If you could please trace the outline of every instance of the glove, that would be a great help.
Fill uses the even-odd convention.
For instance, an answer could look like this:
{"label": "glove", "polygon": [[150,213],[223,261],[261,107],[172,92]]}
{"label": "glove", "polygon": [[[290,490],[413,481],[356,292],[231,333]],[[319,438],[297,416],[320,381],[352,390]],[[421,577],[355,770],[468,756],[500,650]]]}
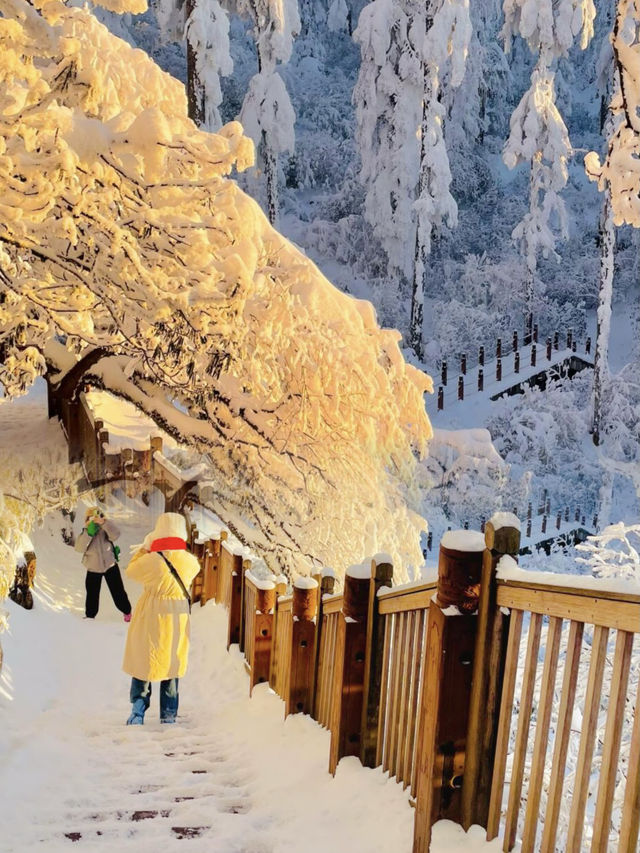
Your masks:
{"label": "glove", "polygon": [[116,562],[119,560],[120,548],[118,545],[114,545],[113,548]]}
{"label": "glove", "polygon": [[87,533],[92,537],[99,531],[100,527],[95,521],[91,521],[87,526]]}

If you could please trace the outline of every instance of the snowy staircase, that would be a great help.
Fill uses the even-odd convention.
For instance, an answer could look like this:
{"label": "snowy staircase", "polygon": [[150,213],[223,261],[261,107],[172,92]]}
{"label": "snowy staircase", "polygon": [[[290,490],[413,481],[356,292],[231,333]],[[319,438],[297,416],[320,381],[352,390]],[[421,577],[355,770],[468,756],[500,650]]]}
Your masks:
{"label": "snowy staircase", "polygon": [[[201,838],[204,844],[209,833],[220,834],[221,823],[238,821],[252,808],[246,789],[231,760],[221,749],[221,745],[207,728],[191,729],[188,722],[181,721],[175,728],[152,723],[141,728],[122,729],[111,737],[108,732],[96,733],[93,739],[97,748],[96,773],[103,769],[100,752],[110,750],[105,763],[109,769],[118,768],[117,779],[107,772],[103,783],[104,801],[97,809],[95,795],[85,801],[80,791],[78,798],[63,804],[61,813],[56,821],[46,821],[40,828],[40,841],[45,844],[62,839],[93,850],[111,850],[125,842],[141,850],[168,849],[173,841]],[[57,823],[58,830],[52,838],[45,828]],[[236,827],[234,832],[242,833],[241,827]]]}

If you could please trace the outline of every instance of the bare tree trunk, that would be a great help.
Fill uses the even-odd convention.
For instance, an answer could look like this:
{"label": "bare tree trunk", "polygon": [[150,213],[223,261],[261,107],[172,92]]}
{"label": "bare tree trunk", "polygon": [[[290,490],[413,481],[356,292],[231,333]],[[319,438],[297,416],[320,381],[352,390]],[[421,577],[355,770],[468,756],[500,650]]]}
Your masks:
{"label": "bare tree trunk", "polygon": [[417,229],[415,243],[411,306],[410,330],[409,335],[409,346],[421,360],[424,355],[423,330],[424,308],[424,280],[426,264],[426,254],[424,245],[422,245]]}
{"label": "bare tree trunk", "polygon": [[[528,246],[524,243],[527,250],[527,256],[525,260],[527,269],[525,283],[525,309],[527,314],[533,313],[534,281],[537,260],[537,256],[530,257]],[[533,210],[538,204],[536,184],[536,172],[542,156],[541,152],[537,151],[532,159],[530,170],[529,187],[529,211]]]}
{"label": "bare tree trunk", "polygon": [[600,434],[602,418],[602,397],[604,383],[608,374],[608,358],[614,267],[615,234],[610,189],[608,184],[604,192],[599,231],[600,241],[600,268],[597,319],[597,330],[595,350],[593,406],[592,437],[596,446],[600,444]]}
{"label": "bare tree trunk", "polygon": [[[188,115],[198,127],[203,127],[205,118],[205,91],[197,72],[197,53],[189,37],[189,28],[187,27],[186,35],[187,47],[187,85]],[[194,0],[187,0],[186,7],[186,19],[188,23],[195,6]]]}
{"label": "bare tree trunk", "polygon": [[264,131],[263,130],[261,144],[265,171],[267,190],[267,213],[270,223],[276,227],[277,224],[279,208],[278,191],[278,168],[277,157]]}
{"label": "bare tree trunk", "polygon": [[[411,302],[411,311],[409,335],[409,345],[421,360],[424,356],[423,326],[424,314],[425,282],[426,267],[428,254],[427,246],[432,236],[432,227],[427,241],[424,230],[426,226],[417,215]],[[428,123],[429,107],[435,95],[433,91],[433,79],[427,63],[422,62],[423,84],[420,161],[420,169],[418,178],[417,199],[421,198],[428,183],[428,168],[426,162],[425,141],[428,137],[429,129]],[[433,24],[433,13],[432,4],[428,2],[425,20],[425,34],[429,32]]]}

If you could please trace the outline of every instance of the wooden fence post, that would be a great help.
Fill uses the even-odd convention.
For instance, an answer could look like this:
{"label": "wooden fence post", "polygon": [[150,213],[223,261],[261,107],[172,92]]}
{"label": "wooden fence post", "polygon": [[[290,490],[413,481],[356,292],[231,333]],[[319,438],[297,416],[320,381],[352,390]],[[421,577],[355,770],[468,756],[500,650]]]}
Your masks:
{"label": "wooden fence post", "polygon": [[416,806],[413,853],[429,853],[432,824],[443,817],[460,823],[461,801],[460,792],[465,763],[465,751],[471,689],[472,668],[477,622],[475,614],[478,604],[485,542],[482,533],[475,531],[450,531],[443,536],[440,547],[437,595],[429,606],[423,682],[420,700],[417,745]]}
{"label": "wooden fence post", "polygon": [[205,550],[205,563],[203,587],[201,601],[202,606],[210,599],[216,600],[218,589],[219,568],[220,554],[223,541],[227,538],[227,531],[222,530],[218,539],[208,539]]}
{"label": "wooden fence post", "polygon": [[363,765],[372,768],[376,767],[376,758],[378,734],[384,641],[384,617],[379,616],[378,591],[383,586],[392,587],[393,567],[388,556],[380,554],[373,558],[371,566],[371,579],[369,593],[366,642],[364,691],[360,758]]}
{"label": "wooden fence post", "polygon": [[241,555],[232,554],[233,566],[230,584],[230,593],[228,622],[227,649],[229,649],[230,645],[239,643],[240,635],[243,579],[243,561]]}
{"label": "wooden fence post", "polygon": [[520,547],[520,531],[518,517],[502,513],[493,516],[485,526],[485,550],[482,557],[482,571],[473,672],[461,807],[462,824],[466,831],[472,824],[487,825],[498,721],[509,621],[509,616],[502,613],[496,603],[497,592],[496,569],[499,560],[506,554],[516,558]]}
{"label": "wooden fence post", "polygon": [[249,662],[250,670],[250,696],[255,685],[261,683],[268,682],[269,678],[274,630],[274,614],[276,599],[276,585],[273,579],[265,581],[254,581],[257,587],[256,594],[255,608],[251,625],[246,626],[246,631],[252,631],[251,658]]}
{"label": "wooden fence post", "polygon": [[285,717],[293,713],[311,714],[313,707],[313,683],[315,656],[316,618],[317,619],[319,586],[315,579],[308,577],[299,577],[294,582],[293,589],[290,670],[287,695],[285,701]]}
{"label": "wooden fence post", "polygon": [[331,736],[329,772],[334,775],[339,761],[344,756],[360,755],[366,644],[367,621],[370,581],[370,567],[359,565],[348,568],[344,583],[343,607],[338,623],[336,642],[331,721]]}

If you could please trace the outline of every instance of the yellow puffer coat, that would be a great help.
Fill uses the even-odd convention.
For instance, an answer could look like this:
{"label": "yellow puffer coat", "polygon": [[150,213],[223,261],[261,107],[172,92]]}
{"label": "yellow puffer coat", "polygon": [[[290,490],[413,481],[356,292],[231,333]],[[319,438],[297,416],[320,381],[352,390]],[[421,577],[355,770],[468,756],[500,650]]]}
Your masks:
{"label": "yellow puffer coat", "polygon": [[[144,590],[134,609],[128,631],[123,662],[123,670],[130,675],[144,681],[159,681],[182,676],[186,673],[189,647],[190,620],[188,604],[180,587],[159,553],[155,552],[147,553],[140,551],[131,560],[126,571],[128,577],[143,584]],[[165,554],[180,576],[188,591],[200,567],[196,557],[184,550],[167,550]]]}

